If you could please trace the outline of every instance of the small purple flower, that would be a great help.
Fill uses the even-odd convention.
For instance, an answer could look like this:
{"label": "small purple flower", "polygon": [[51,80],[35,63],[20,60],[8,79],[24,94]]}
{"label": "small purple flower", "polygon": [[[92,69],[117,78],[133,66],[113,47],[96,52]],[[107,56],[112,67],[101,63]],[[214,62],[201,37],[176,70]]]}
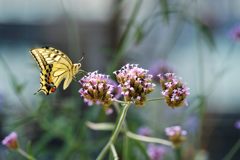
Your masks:
{"label": "small purple flower", "polygon": [[117,82],[109,78],[107,80],[109,84],[113,85],[114,87],[113,91],[112,95],[113,93],[113,98],[115,99],[119,99],[121,96],[121,89],[118,85]]}
{"label": "small purple flower", "polygon": [[171,73],[174,72],[173,68],[170,67],[165,61],[161,60],[160,60],[156,63],[155,63],[150,67],[149,72],[152,76],[153,74],[153,80],[157,82],[159,81],[159,77],[158,76],[159,74],[163,75],[167,73]]}
{"label": "small purple flower", "polygon": [[13,132],[11,133],[6,137],[2,140],[2,144],[6,146],[10,149],[17,149],[18,148],[18,144],[17,140],[18,136],[16,132]]}
{"label": "small purple flower", "polygon": [[166,103],[171,107],[174,108],[179,107],[185,104],[186,105],[187,105],[186,98],[190,93],[189,92],[189,88],[185,86],[186,85],[182,83],[180,78],[179,78],[173,73],[167,73],[163,75],[160,74],[159,76],[160,78],[160,82],[162,89],[162,94],[165,98]]}
{"label": "small purple flower", "polygon": [[236,129],[240,129],[240,120],[237,120],[235,123],[235,127]]}
{"label": "small purple flower", "polygon": [[89,73],[80,80],[79,82],[82,86],[82,87],[79,91],[80,95],[85,99],[83,100],[89,104],[87,105],[100,104],[98,105],[103,105],[105,109],[108,109],[108,107],[112,102],[114,86],[109,83],[108,82],[108,77],[107,75],[99,74],[96,70],[95,72],[91,72]]}
{"label": "small purple flower", "polygon": [[148,74],[148,70],[138,67],[138,65],[136,64],[128,64],[124,66],[119,70],[114,72],[114,73],[119,84],[120,84],[119,87],[121,87],[122,93],[122,94],[124,97],[125,101],[132,102],[133,102],[138,106],[139,106],[143,105],[146,100],[146,95],[150,93],[154,90],[155,84],[152,83],[152,75]]}
{"label": "small purple flower", "polygon": [[152,132],[152,130],[150,128],[146,127],[140,127],[137,132],[139,135],[146,136],[151,136]]}
{"label": "small purple flower", "polygon": [[111,115],[113,113],[113,109],[112,108],[109,108],[105,109],[105,114],[107,115]]}
{"label": "small purple flower", "polygon": [[159,145],[149,144],[148,147],[147,152],[149,156],[150,160],[163,160],[164,156],[166,152],[166,150],[163,146]]}
{"label": "small purple flower", "polygon": [[172,142],[175,147],[179,146],[183,141],[185,141],[187,133],[188,132],[184,130],[180,127],[182,126],[171,126],[173,127],[169,127],[165,129],[165,132],[167,136],[168,136],[170,141]]}
{"label": "small purple flower", "polygon": [[236,26],[230,31],[230,36],[233,40],[238,41],[240,40],[240,25]]}

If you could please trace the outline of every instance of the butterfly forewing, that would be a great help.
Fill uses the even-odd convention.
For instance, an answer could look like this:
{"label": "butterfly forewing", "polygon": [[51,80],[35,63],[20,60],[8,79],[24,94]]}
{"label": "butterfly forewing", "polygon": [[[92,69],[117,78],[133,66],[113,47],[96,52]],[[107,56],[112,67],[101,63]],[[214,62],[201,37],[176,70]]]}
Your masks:
{"label": "butterfly forewing", "polygon": [[44,94],[48,94],[55,91],[54,88],[58,87],[62,80],[65,79],[63,87],[64,90],[68,87],[72,80],[73,74],[73,65],[71,60],[62,52],[61,51],[51,47],[45,47],[41,48],[37,48],[30,51],[37,62],[41,70],[40,81],[40,85],[39,93],[41,90]]}
{"label": "butterfly forewing", "polygon": [[39,51],[35,49],[30,51],[32,55],[36,61],[41,70],[44,70],[46,65],[47,65],[47,63],[44,58],[43,55],[38,52]]}

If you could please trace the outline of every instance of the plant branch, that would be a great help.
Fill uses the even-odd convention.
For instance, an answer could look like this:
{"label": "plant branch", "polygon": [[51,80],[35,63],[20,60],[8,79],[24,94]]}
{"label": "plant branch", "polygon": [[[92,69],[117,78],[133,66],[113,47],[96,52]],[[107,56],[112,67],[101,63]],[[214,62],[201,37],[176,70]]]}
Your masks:
{"label": "plant branch", "polygon": [[125,104],[120,114],[117,122],[116,122],[114,130],[111,137],[110,138],[108,142],[105,146],[100,153],[97,158],[97,160],[102,160],[112,144],[114,144],[114,143],[120,132],[122,128],[122,125],[124,121],[128,110],[130,106],[130,104],[128,103],[126,104]]}
{"label": "plant branch", "polygon": [[21,155],[29,160],[37,160],[35,158],[30,155],[20,148],[18,148],[17,151],[20,155],[21,153]]}
{"label": "plant branch", "polygon": [[111,146],[111,152],[112,150],[114,160],[118,160],[119,159],[115,148],[113,144],[111,144],[110,148]]}
{"label": "plant branch", "polygon": [[159,97],[161,98],[155,98],[147,100],[147,102],[157,101],[166,99],[163,97]]}
{"label": "plant branch", "polygon": [[90,129],[95,130],[113,130],[114,128],[114,124],[112,123],[95,123],[88,121],[87,120],[86,124]]}
{"label": "plant branch", "polygon": [[224,160],[231,160],[235,154],[236,152],[237,154],[237,152],[240,148],[240,139],[238,139],[238,140],[229,152],[223,159]]}
{"label": "plant branch", "polygon": [[129,138],[140,141],[151,143],[156,143],[169,146],[172,146],[172,143],[169,141],[163,139],[151,137],[144,136],[133,133],[129,131],[126,133]]}

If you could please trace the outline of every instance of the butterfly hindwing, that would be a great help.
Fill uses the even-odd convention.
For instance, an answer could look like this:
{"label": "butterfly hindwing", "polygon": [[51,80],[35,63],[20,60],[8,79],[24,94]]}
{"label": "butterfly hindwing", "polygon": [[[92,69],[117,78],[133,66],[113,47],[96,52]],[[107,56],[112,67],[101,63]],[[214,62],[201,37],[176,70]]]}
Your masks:
{"label": "butterfly hindwing", "polygon": [[47,95],[55,91],[56,90],[56,86],[53,81],[52,78],[51,74],[52,66],[53,65],[48,65],[44,66],[46,68],[42,70],[41,69],[40,78],[40,89],[35,93],[42,92]]}

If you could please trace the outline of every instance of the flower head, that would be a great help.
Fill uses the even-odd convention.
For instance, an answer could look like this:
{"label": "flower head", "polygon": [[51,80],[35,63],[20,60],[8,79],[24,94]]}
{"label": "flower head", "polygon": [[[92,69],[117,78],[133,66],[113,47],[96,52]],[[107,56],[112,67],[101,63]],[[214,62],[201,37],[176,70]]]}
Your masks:
{"label": "flower head", "polygon": [[186,99],[186,97],[190,94],[189,92],[189,88],[184,85],[181,81],[180,78],[176,77],[174,73],[167,73],[163,75],[160,74],[159,76],[160,78],[160,82],[162,89],[162,94],[165,98],[166,103],[171,107],[173,108],[181,106],[185,104],[187,104]]}
{"label": "flower head", "polygon": [[146,100],[146,95],[153,91],[155,86],[156,85],[152,83],[152,75],[148,74],[148,70],[138,67],[138,65],[136,64],[128,64],[124,66],[119,70],[114,72],[115,75],[117,80],[120,85],[122,92],[123,97],[124,95],[125,101],[131,101],[135,103],[137,105],[143,105]]}
{"label": "flower head", "polygon": [[235,127],[236,129],[240,129],[240,120],[237,120],[235,123]]}
{"label": "flower head", "polygon": [[149,144],[147,150],[147,152],[149,156],[150,160],[163,160],[164,156],[166,152],[166,150],[163,146],[159,145]]}
{"label": "flower head", "polygon": [[6,146],[10,149],[17,149],[18,147],[17,137],[18,137],[16,132],[13,132],[11,133],[6,137],[2,140],[2,144]]}
{"label": "flower head", "polygon": [[82,87],[79,91],[80,95],[84,98],[84,101],[88,103],[88,105],[98,104],[102,105],[107,109],[108,107],[112,102],[114,86],[109,83],[108,82],[108,76],[101,74],[99,74],[96,70],[95,72],[91,72],[89,73],[80,80],[79,82],[82,86]]}
{"label": "flower head", "polygon": [[240,25],[239,25],[235,27],[230,31],[230,36],[233,40],[238,41],[240,41]]}
{"label": "flower head", "polygon": [[169,127],[165,129],[165,132],[167,136],[168,136],[170,141],[172,142],[175,147],[179,146],[183,141],[185,141],[187,133],[188,132],[184,130],[179,126],[171,126],[173,127]]}
{"label": "flower head", "polygon": [[121,96],[121,88],[119,87],[117,82],[109,78],[107,78],[107,83],[113,86],[113,92],[112,92],[114,100],[115,99],[119,99]]}
{"label": "flower head", "polygon": [[152,134],[152,130],[150,128],[146,127],[140,127],[137,132],[139,135],[146,136],[150,136]]}

